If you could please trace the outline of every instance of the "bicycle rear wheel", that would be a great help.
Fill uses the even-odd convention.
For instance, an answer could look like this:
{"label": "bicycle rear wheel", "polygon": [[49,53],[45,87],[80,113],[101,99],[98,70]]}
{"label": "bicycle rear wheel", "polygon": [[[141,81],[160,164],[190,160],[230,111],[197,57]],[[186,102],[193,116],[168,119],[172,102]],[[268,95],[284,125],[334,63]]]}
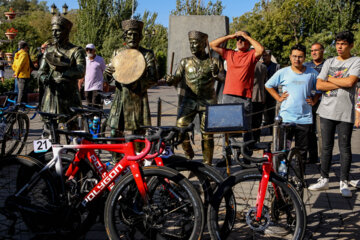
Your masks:
{"label": "bicycle rear wheel", "polygon": [[[228,237],[231,239],[302,239],[304,235],[306,227],[306,212],[305,207],[299,195],[291,185],[287,184],[285,180],[275,174],[271,174],[264,202],[262,213],[261,221],[256,221],[254,217],[256,214],[256,201],[258,193],[259,184],[262,178],[262,173],[255,169],[240,171],[229,177],[221,184],[212,201],[208,211],[208,226],[212,239],[225,239]],[[223,218],[223,214],[219,209],[221,202],[222,204],[225,194],[232,189],[236,199],[236,205],[232,206],[236,209],[236,216],[235,223],[232,229],[219,228],[219,222]]]}
{"label": "bicycle rear wheel", "polygon": [[204,215],[203,207],[200,198],[189,181],[176,171],[172,169],[164,167],[149,167],[143,169],[143,177],[148,186],[148,190],[149,204],[145,204],[139,194],[133,176],[129,173],[120,180],[112,190],[106,202],[105,209],[105,225],[109,239],[199,239],[203,231]]}
{"label": "bicycle rear wheel", "polygon": [[36,238],[41,233],[48,232],[51,224],[53,222],[52,215],[47,213],[52,209],[55,209],[57,205],[57,193],[55,185],[52,178],[49,173],[45,171],[39,175],[37,180],[32,185],[27,187],[19,196],[15,197],[15,193],[25,185],[36,174],[42,169],[43,165],[33,158],[22,156],[11,156],[0,162],[0,239],[27,239]]}
{"label": "bicycle rear wheel", "polygon": [[16,154],[21,154],[22,151],[24,147],[25,147],[29,132],[29,128],[30,122],[29,117],[24,113],[20,113],[22,114],[18,114],[18,121],[21,121],[22,123],[22,131],[20,135],[20,142],[18,146],[18,149],[16,150]]}

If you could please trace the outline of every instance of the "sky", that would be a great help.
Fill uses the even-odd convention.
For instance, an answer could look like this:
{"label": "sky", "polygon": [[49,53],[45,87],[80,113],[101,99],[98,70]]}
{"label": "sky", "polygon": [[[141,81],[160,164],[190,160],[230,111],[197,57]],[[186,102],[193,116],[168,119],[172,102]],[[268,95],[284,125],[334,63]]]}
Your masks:
{"label": "sky", "polygon": [[[176,8],[176,0],[138,0],[138,6],[135,13],[142,15],[146,9],[152,13],[157,11],[158,15],[156,22],[165,26],[168,27],[170,11]],[[223,15],[229,17],[231,23],[233,17],[238,17],[247,12],[252,10],[256,2],[258,2],[261,0],[222,0],[222,5],[225,7],[223,11]],[[69,10],[74,9],[78,9],[78,0],[55,0],[51,1],[48,0],[47,4],[50,8],[53,2],[60,10],[64,3],[65,3],[69,6]],[[209,0],[202,0],[203,4],[206,5]],[[212,0],[212,2],[216,2],[216,0]]]}

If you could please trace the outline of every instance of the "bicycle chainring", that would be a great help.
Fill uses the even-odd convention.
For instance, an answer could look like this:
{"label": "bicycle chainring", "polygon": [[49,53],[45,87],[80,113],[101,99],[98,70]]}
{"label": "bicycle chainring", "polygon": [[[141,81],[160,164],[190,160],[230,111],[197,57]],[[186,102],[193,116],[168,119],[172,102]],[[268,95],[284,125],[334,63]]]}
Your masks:
{"label": "bicycle chainring", "polygon": [[252,230],[262,232],[269,226],[271,218],[270,217],[269,210],[265,205],[263,208],[261,217],[259,221],[256,220],[257,208],[255,207],[251,208],[246,215],[246,222],[247,224]]}

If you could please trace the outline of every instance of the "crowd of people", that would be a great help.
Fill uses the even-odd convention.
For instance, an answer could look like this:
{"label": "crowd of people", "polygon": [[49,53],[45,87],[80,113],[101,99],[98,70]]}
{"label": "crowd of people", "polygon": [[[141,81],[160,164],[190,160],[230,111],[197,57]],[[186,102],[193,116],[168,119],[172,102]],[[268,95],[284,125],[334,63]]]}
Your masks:
{"label": "crowd of people", "polygon": [[[329,174],[336,131],[339,140],[341,172],[340,191],[344,197],[351,197],[349,186],[349,173],[352,159],[351,148],[352,128],[360,126],[360,111],[355,111],[357,94],[356,89],[360,73],[360,58],[350,54],[354,44],[354,35],[348,31],[338,33],[335,38],[337,56],[324,60],[324,46],[320,43],[314,43],[310,49],[312,61],[305,62],[307,51],[305,47],[299,44],[292,47],[289,53],[291,65],[280,69],[280,65],[272,61],[272,53],[245,31],[240,31],[211,41],[209,45],[220,57],[210,57],[206,50],[209,35],[199,31],[192,31],[188,33],[189,44],[192,56],[181,59],[174,75],[167,75],[163,81],[158,78],[155,56],[152,50],[143,48],[140,44],[142,38],[143,22],[131,19],[122,22],[124,45],[121,49],[114,49],[114,57],[126,49],[137,49],[145,59],[145,69],[140,78],[130,84],[115,80],[116,90],[108,121],[112,136],[122,136],[126,130],[138,134],[144,134],[142,126],[151,124],[147,90],[154,85],[165,83],[176,86],[180,82],[184,82],[185,94],[181,100],[176,125],[182,127],[189,125],[199,113],[201,124],[201,144],[204,163],[212,165],[214,146],[213,134],[207,134],[204,130],[205,117],[204,112],[206,105],[220,103],[227,104],[232,103],[243,104],[246,116],[246,122],[249,128],[257,128],[262,125],[271,125],[274,121],[276,107],[283,122],[295,124],[289,129],[287,136],[289,143],[294,137],[296,146],[300,151],[304,163],[317,163],[321,159],[321,177],[316,184],[309,187],[312,191],[328,189],[329,185]],[[17,81],[18,93],[18,101],[26,101],[25,96],[31,69],[37,69],[37,77],[39,81],[40,107],[42,111],[54,113],[69,113],[69,107],[82,106],[79,91],[83,83],[88,106],[101,107],[101,100],[98,95],[114,78],[114,73],[120,68],[111,64],[106,65],[104,59],[96,53],[96,46],[90,42],[84,49],[69,42],[72,23],[62,16],[54,16],[51,22],[53,41],[42,45],[37,67],[32,65],[28,53],[29,47],[26,42],[21,41],[12,66]],[[193,159],[194,153],[188,135],[182,145],[186,158]],[[224,83],[221,101],[216,97],[215,80]],[[260,140],[260,131],[244,134],[243,140]],[[229,49],[223,46],[230,39],[236,39],[236,49]],[[233,134],[230,139],[237,137]]]}

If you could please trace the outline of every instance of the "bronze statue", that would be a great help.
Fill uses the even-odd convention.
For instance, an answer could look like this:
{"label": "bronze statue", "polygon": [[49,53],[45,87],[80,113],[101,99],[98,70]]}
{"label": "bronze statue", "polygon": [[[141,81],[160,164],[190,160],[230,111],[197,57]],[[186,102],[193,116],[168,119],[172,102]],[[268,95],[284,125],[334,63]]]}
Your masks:
{"label": "bronze statue", "polygon": [[[213,134],[204,134],[205,116],[204,112],[207,104],[217,104],[215,88],[214,89],[215,80],[220,80],[219,75],[223,68],[220,62],[217,58],[210,58],[205,49],[206,49],[208,38],[207,34],[197,31],[190,31],[188,34],[191,52],[193,56],[182,59],[176,71],[174,76],[166,76],[166,82],[170,85],[176,85],[181,81],[185,81],[185,94],[180,103],[180,109],[178,113],[177,126],[182,127],[188,126],[194,119],[197,113],[199,114],[200,120],[200,126],[202,134],[202,150],[205,164],[211,165],[212,163],[214,146]],[[189,136],[186,136],[186,140],[182,144],[183,149],[187,158],[192,159],[195,155],[189,140]]]}
{"label": "bronze statue", "polygon": [[52,113],[70,113],[69,107],[81,107],[81,100],[77,85],[78,79],[83,78],[85,74],[85,70],[86,62],[85,58],[86,54],[84,49],[69,42],[69,35],[73,24],[67,19],[59,15],[55,15],[51,21],[53,42],[45,51],[38,71],[38,75],[40,90],[43,85],[43,95],[40,102],[41,106],[41,111]]}
{"label": "bronze statue", "polygon": [[[151,87],[157,83],[157,72],[154,53],[150,50],[144,48],[140,46],[140,42],[143,37],[142,32],[143,26],[143,22],[131,19],[129,20],[122,21],[122,28],[124,32],[124,36],[125,46],[114,51],[113,59],[112,63],[106,68],[105,73],[106,78],[110,81],[112,81],[114,77],[116,81],[116,88],[115,95],[107,124],[111,129],[111,135],[114,137],[123,135],[123,131],[131,131],[135,134],[141,134],[145,133],[141,126],[151,126],[151,120],[150,109],[149,107],[147,89]],[[130,83],[117,78],[116,72],[126,71],[127,66],[114,64],[117,57],[125,57],[127,61],[117,61],[122,63],[127,62],[131,65],[136,65],[136,59],[132,57],[126,58],[126,53],[130,52],[130,57],[132,53],[140,52],[144,59],[144,67],[143,72],[139,75],[138,79],[133,79]],[[127,77],[131,78],[134,76],[129,76]]]}

